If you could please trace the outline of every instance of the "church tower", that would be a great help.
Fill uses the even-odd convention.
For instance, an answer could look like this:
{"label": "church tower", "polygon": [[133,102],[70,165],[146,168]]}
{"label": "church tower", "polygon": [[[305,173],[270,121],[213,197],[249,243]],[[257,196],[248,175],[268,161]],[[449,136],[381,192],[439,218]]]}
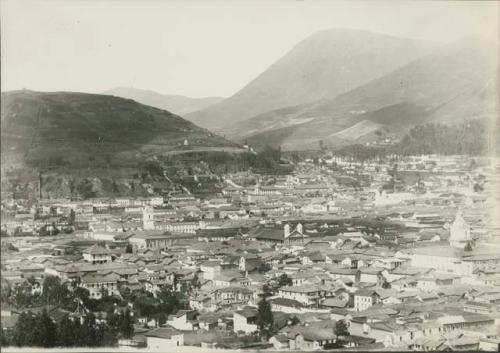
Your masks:
{"label": "church tower", "polygon": [[155,229],[154,222],[154,213],[152,208],[148,206],[145,206],[143,210],[143,229],[146,230],[151,230]]}
{"label": "church tower", "polygon": [[458,210],[454,221],[450,227],[450,235],[449,242],[452,247],[459,248],[463,249],[471,240],[470,227],[468,223],[464,219],[460,210]]}
{"label": "church tower", "polygon": [[287,222],[287,224],[285,224],[284,229],[284,237],[285,239],[289,237],[290,235],[290,226]]}

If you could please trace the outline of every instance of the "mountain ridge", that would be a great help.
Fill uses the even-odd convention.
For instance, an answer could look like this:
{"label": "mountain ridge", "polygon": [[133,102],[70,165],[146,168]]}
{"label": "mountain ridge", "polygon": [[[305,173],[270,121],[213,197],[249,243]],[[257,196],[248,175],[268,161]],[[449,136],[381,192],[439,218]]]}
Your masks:
{"label": "mountain ridge", "polygon": [[336,96],[403,66],[415,58],[429,52],[437,44],[417,40],[402,38],[360,30],[340,29],[318,31],[300,42],[263,72],[232,96],[203,110],[186,115],[186,118],[202,126],[210,128],[222,128],[233,123],[244,120],[268,111]]}
{"label": "mountain ridge", "polygon": [[[308,148],[331,135],[353,126],[363,120],[374,120],[373,113],[380,119],[384,112],[389,120],[382,128],[407,127],[428,121],[435,121],[451,123],[468,118],[491,117],[498,113],[498,102],[494,95],[499,89],[492,84],[498,76],[498,58],[490,42],[480,42],[469,39],[464,39],[449,44],[398,69],[380,78],[375,79],[350,91],[331,99],[324,99],[311,103],[269,112],[228,127],[228,137],[238,141],[248,139],[260,145],[268,140],[274,143],[283,143],[285,147],[295,148],[304,142],[299,139],[309,139]],[[273,126],[280,124],[288,133],[271,132]],[[335,145],[345,143],[347,141],[331,141]],[[405,124],[400,121],[398,117],[407,118]],[[283,137],[279,142],[274,139],[278,135]],[[302,120],[307,122],[298,124],[293,122]],[[407,107],[407,112],[398,108]],[[391,113],[397,115],[390,118]]]}
{"label": "mountain ridge", "polygon": [[111,95],[134,100],[140,103],[181,115],[187,114],[207,107],[217,103],[224,99],[223,97],[206,97],[194,98],[181,95],[163,94],[157,92],[149,89],[142,89],[130,87],[115,87],[105,91],[101,94]]}

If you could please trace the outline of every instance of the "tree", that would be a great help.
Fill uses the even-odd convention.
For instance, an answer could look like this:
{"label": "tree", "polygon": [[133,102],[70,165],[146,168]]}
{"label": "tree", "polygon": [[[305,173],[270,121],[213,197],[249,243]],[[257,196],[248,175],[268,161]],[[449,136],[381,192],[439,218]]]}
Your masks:
{"label": "tree", "polygon": [[67,347],[75,345],[75,329],[76,327],[73,321],[68,318],[70,317],[64,317],[59,323],[57,327],[57,346]]}
{"label": "tree", "polygon": [[190,285],[191,285],[191,289],[199,289],[201,286],[201,282],[200,284],[199,278],[197,274],[195,274],[192,279]]}
{"label": "tree", "polygon": [[267,272],[271,270],[271,266],[267,263],[264,262],[259,265],[258,270],[259,273],[263,273]]}
{"label": "tree", "polygon": [[261,335],[267,338],[271,335],[273,327],[274,320],[273,315],[270,304],[264,296],[261,300],[258,305],[257,320],[257,324],[259,328]]}
{"label": "tree", "polygon": [[72,209],[71,208],[70,213],[68,219],[68,225],[73,226],[75,225],[75,221],[76,217],[75,211]]}
{"label": "tree", "polygon": [[34,296],[30,293],[32,293],[32,286],[26,281],[20,285],[16,287],[13,291],[13,297],[14,305],[17,307],[23,307],[30,306],[34,304]]}
{"label": "tree", "polygon": [[473,187],[474,192],[482,192],[484,190],[483,186],[479,185],[481,184],[475,183]]}
{"label": "tree", "polygon": [[167,316],[175,312],[180,309],[184,309],[184,306],[180,299],[180,294],[174,291],[171,287],[167,286],[163,286],[158,293],[157,297],[160,302],[159,306],[159,310],[167,315]]}
{"label": "tree", "polygon": [[279,287],[288,286],[292,285],[293,283],[292,279],[285,273],[283,273],[278,279],[278,285]]}
{"label": "tree", "polygon": [[131,253],[129,254],[133,253],[133,248],[132,244],[127,244],[126,248],[125,253]]}
{"label": "tree", "polygon": [[130,288],[126,286],[119,286],[118,290],[122,298],[127,301],[131,300],[132,294]]}
{"label": "tree", "polygon": [[50,317],[45,309],[36,317],[35,336],[35,345],[43,347],[48,348],[56,346],[57,342],[57,327]]}
{"label": "tree", "polygon": [[290,320],[290,325],[292,326],[296,325],[300,323],[300,321],[297,316],[293,316]]}
{"label": "tree", "polygon": [[53,276],[47,276],[44,280],[43,285],[43,289],[42,298],[46,304],[56,304],[66,306],[71,300],[70,293],[66,285],[62,283],[59,277]]}
{"label": "tree", "polygon": [[471,252],[473,250],[472,247],[471,243],[469,241],[464,248],[464,251],[467,252]]}
{"label": "tree", "polygon": [[17,346],[33,346],[35,342],[34,335],[34,329],[36,325],[35,316],[29,313],[22,312],[19,317],[14,327],[13,339],[13,343]]}
{"label": "tree", "polygon": [[344,341],[346,337],[350,335],[347,324],[344,320],[340,320],[336,322],[334,332],[337,337],[336,344],[337,347],[341,347],[344,345]]}
{"label": "tree", "polygon": [[122,335],[126,338],[130,338],[133,336],[134,332],[133,319],[130,310],[127,308],[125,312],[121,315],[120,316],[119,330]]}

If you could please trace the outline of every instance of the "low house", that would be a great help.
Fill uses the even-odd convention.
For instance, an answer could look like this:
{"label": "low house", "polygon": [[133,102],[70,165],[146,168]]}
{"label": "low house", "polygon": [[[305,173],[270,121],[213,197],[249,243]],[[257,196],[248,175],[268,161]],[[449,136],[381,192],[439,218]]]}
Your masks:
{"label": "low house", "polygon": [[493,306],[489,303],[480,302],[474,301],[467,301],[464,305],[464,311],[474,313],[484,314],[486,315],[492,312],[493,308]]}
{"label": "low house", "polygon": [[333,328],[311,328],[305,327],[304,329],[300,330],[290,342],[290,350],[300,350],[304,351],[315,350],[330,348],[336,341],[336,336]]}
{"label": "low house", "polygon": [[146,333],[147,345],[148,349],[158,351],[169,351],[172,347],[184,345],[184,334],[176,329],[172,328],[164,327],[166,328],[157,328],[150,331]]}
{"label": "low house", "polygon": [[271,300],[271,308],[273,312],[278,311],[286,313],[300,313],[304,310],[304,305],[300,302],[296,300],[290,299],[280,298],[276,298]]}
{"label": "low house", "polygon": [[197,330],[199,327],[199,323],[197,319],[200,314],[195,310],[180,310],[174,315],[169,315],[169,320],[168,318],[167,324],[178,330],[189,331]]}
{"label": "low house", "polygon": [[359,270],[360,272],[360,280],[361,282],[370,283],[374,283],[380,285],[384,282],[384,278],[382,274],[384,270],[383,268],[375,267],[364,267]]}
{"label": "low house", "polygon": [[322,295],[322,291],[318,287],[314,286],[306,285],[300,286],[286,286],[279,289],[278,295],[280,298],[296,300],[306,306],[316,305]]}
{"label": "low house", "polygon": [[336,279],[343,278],[347,278],[354,282],[359,282],[360,280],[360,274],[359,269],[344,268],[333,265],[326,265],[325,268],[326,272],[333,278]]}
{"label": "low house", "polygon": [[280,334],[278,334],[273,336],[269,339],[269,343],[271,343],[276,350],[288,350],[289,346],[289,339],[286,335]]}
{"label": "low house", "polygon": [[242,332],[248,334],[258,331],[257,320],[257,308],[247,306],[241,310],[235,311],[233,315],[233,328],[234,332]]}
{"label": "low house", "polygon": [[101,264],[105,263],[113,261],[112,260],[112,251],[106,247],[100,246],[96,244],[85,250],[82,253],[84,260],[93,264]]}
{"label": "low house", "polygon": [[359,289],[354,295],[354,307],[356,311],[362,311],[367,309],[372,306],[381,302],[381,298],[377,291],[372,289]]}
{"label": "low house", "polygon": [[200,270],[203,274],[203,278],[206,279],[213,280],[216,276],[220,276],[222,268],[220,263],[216,261],[203,261],[200,265]]}
{"label": "low house", "polygon": [[222,305],[233,304],[246,304],[254,298],[254,291],[244,287],[232,286],[216,289],[212,293],[212,299],[216,301],[221,301]]}

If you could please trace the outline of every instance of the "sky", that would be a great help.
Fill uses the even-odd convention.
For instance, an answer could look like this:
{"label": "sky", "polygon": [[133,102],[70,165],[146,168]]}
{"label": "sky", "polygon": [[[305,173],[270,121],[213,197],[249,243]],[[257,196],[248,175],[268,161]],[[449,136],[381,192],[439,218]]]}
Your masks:
{"label": "sky", "polygon": [[398,36],[448,42],[473,34],[498,36],[499,1],[348,1],[298,1],[286,0],[228,1],[92,0],[1,0],[1,90],[5,91],[25,88],[40,91],[76,91],[98,93],[119,86],[149,89],[165,94],[176,94],[194,97],[215,96],[230,96],[243,87],[302,40],[316,31],[338,27],[361,29]]}

